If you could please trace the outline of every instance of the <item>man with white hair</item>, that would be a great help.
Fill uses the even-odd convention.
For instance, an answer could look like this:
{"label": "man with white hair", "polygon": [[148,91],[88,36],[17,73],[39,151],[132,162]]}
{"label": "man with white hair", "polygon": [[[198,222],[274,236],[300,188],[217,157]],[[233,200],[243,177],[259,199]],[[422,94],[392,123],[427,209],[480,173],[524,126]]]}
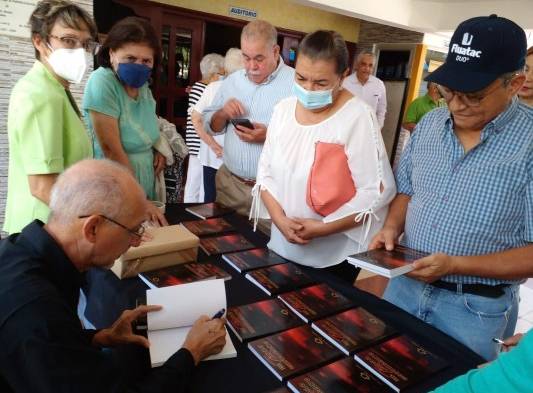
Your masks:
{"label": "man with white hair", "polygon": [[369,105],[374,111],[377,117],[380,128],[384,127],[383,126],[387,109],[386,91],[384,83],[372,74],[375,64],[375,57],[373,53],[367,52],[362,52],[356,57],[355,73],[349,76],[344,79],[343,86],[355,96],[359,97]]}
{"label": "man with white hair", "polygon": [[[204,125],[207,131],[213,133],[225,132],[223,163],[216,175],[216,200],[235,209],[239,214],[248,215],[251,205],[251,190],[255,184],[258,162],[266,136],[267,128],[275,106],[281,99],[292,95],[294,80],[294,69],[284,64],[279,54],[280,48],[277,42],[277,31],[269,22],[256,20],[247,24],[243,29],[241,35],[241,47],[245,70],[237,71],[225,79],[214,100],[213,105],[204,112]],[[243,125],[234,126],[230,120],[245,118],[251,121],[253,128],[249,128]]]}
{"label": "man with white hair", "polygon": [[134,363],[133,359],[120,357],[117,350],[108,348],[128,344],[149,347],[148,339],[133,333],[131,324],[137,317],[159,310],[160,306],[144,306],[125,311],[110,328],[97,331],[82,329],[76,310],[83,272],[91,268],[109,268],[117,258],[131,246],[139,246],[146,218],[146,199],[143,191],[130,172],[119,164],[106,160],[85,160],[74,165],[61,174],[52,189],[50,203],[51,214],[46,225],[36,219],[19,233],[0,241],[0,341],[2,345],[0,356],[0,390],[14,392],[154,392],[184,392],[195,366],[202,359],[221,350],[225,342],[224,320],[201,317],[192,328],[182,348],[169,358],[163,366],[144,376],[138,375],[133,381],[124,374]]}

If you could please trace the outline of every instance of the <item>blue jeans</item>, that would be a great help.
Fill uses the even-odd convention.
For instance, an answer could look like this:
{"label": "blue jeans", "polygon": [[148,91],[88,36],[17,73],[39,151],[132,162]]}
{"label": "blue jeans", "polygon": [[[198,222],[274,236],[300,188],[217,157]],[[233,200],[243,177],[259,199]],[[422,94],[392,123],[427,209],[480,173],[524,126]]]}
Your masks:
{"label": "blue jeans", "polygon": [[493,360],[499,352],[500,346],[492,341],[492,337],[505,338],[513,335],[518,315],[519,285],[506,287],[504,295],[496,299],[465,293],[459,289],[455,292],[435,287],[425,283],[402,276],[390,280],[383,297],[387,300],[429,324],[439,329],[465,345],[487,360]]}

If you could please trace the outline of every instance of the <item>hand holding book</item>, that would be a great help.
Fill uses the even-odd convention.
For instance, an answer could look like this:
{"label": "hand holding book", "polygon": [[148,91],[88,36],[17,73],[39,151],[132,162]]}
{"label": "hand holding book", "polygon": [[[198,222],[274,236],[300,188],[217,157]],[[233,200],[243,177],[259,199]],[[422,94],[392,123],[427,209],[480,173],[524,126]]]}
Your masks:
{"label": "hand holding book", "polygon": [[112,347],[117,345],[132,344],[139,345],[148,348],[149,346],[149,342],[144,336],[138,335],[133,332],[132,323],[141,317],[146,316],[147,313],[161,310],[162,306],[154,305],[149,306],[143,305],[131,310],[125,310],[117,320],[113,324],[110,328],[99,330],[93,337],[92,344],[96,346],[105,347]]}
{"label": "hand holding book", "polygon": [[413,270],[407,275],[410,277],[417,280],[429,283],[436,281],[445,276],[450,274],[454,274],[454,257],[448,255],[443,253],[436,253],[417,260],[413,264]]}

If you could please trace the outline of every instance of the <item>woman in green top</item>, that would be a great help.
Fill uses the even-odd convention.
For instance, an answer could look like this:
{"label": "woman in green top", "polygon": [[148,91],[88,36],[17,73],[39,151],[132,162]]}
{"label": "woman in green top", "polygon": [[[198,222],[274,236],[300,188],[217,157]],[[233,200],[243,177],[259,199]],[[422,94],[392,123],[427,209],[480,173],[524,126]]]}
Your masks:
{"label": "woman in green top", "polygon": [[508,350],[513,347],[510,351],[500,354],[497,359],[480,368],[472,370],[465,374],[454,379],[442,386],[436,389],[433,393],[529,393],[533,391],[533,330],[529,330],[525,335],[518,334],[505,340],[503,346],[503,351]]}
{"label": "woman in green top", "polygon": [[[130,168],[145,191],[149,199],[155,200],[155,177],[165,166],[165,158],[153,149],[160,136],[155,109],[155,102],[148,85],[148,80],[153,70],[157,70],[161,52],[159,41],[153,28],[146,20],[135,17],[128,17],[115,24],[110,30],[97,58],[100,67],[92,73],[87,83],[83,100],[83,109],[91,134],[96,158],[110,158]],[[158,213],[156,208],[153,213]],[[163,221],[163,216],[158,216]]]}
{"label": "woman in green top", "polygon": [[7,203],[5,213],[4,231],[11,233],[18,232],[36,218],[46,223],[49,213],[48,206],[51,188],[59,174],[75,162],[92,156],[91,144],[81,119],[79,110],[69,90],[70,83],[80,83],[87,66],[87,52],[92,54],[95,48],[96,26],[89,14],[79,7],[67,1],[61,0],[45,0],[38,3],[30,18],[31,38],[35,49],[36,61],[33,66],[17,83],[11,93],[8,115],[9,160]]}

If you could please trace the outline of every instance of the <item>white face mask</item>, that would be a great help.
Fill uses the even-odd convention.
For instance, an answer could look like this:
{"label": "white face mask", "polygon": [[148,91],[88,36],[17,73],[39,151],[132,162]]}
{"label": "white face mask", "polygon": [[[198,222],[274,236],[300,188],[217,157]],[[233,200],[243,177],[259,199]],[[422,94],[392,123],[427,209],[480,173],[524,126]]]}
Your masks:
{"label": "white face mask", "polygon": [[55,74],[71,83],[80,83],[84,75],[87,68],[87,62],[85,48],[69,49],[63,48],[59,48],[52,51],[52,52],[48,58],[48,62],[52,68]]}

